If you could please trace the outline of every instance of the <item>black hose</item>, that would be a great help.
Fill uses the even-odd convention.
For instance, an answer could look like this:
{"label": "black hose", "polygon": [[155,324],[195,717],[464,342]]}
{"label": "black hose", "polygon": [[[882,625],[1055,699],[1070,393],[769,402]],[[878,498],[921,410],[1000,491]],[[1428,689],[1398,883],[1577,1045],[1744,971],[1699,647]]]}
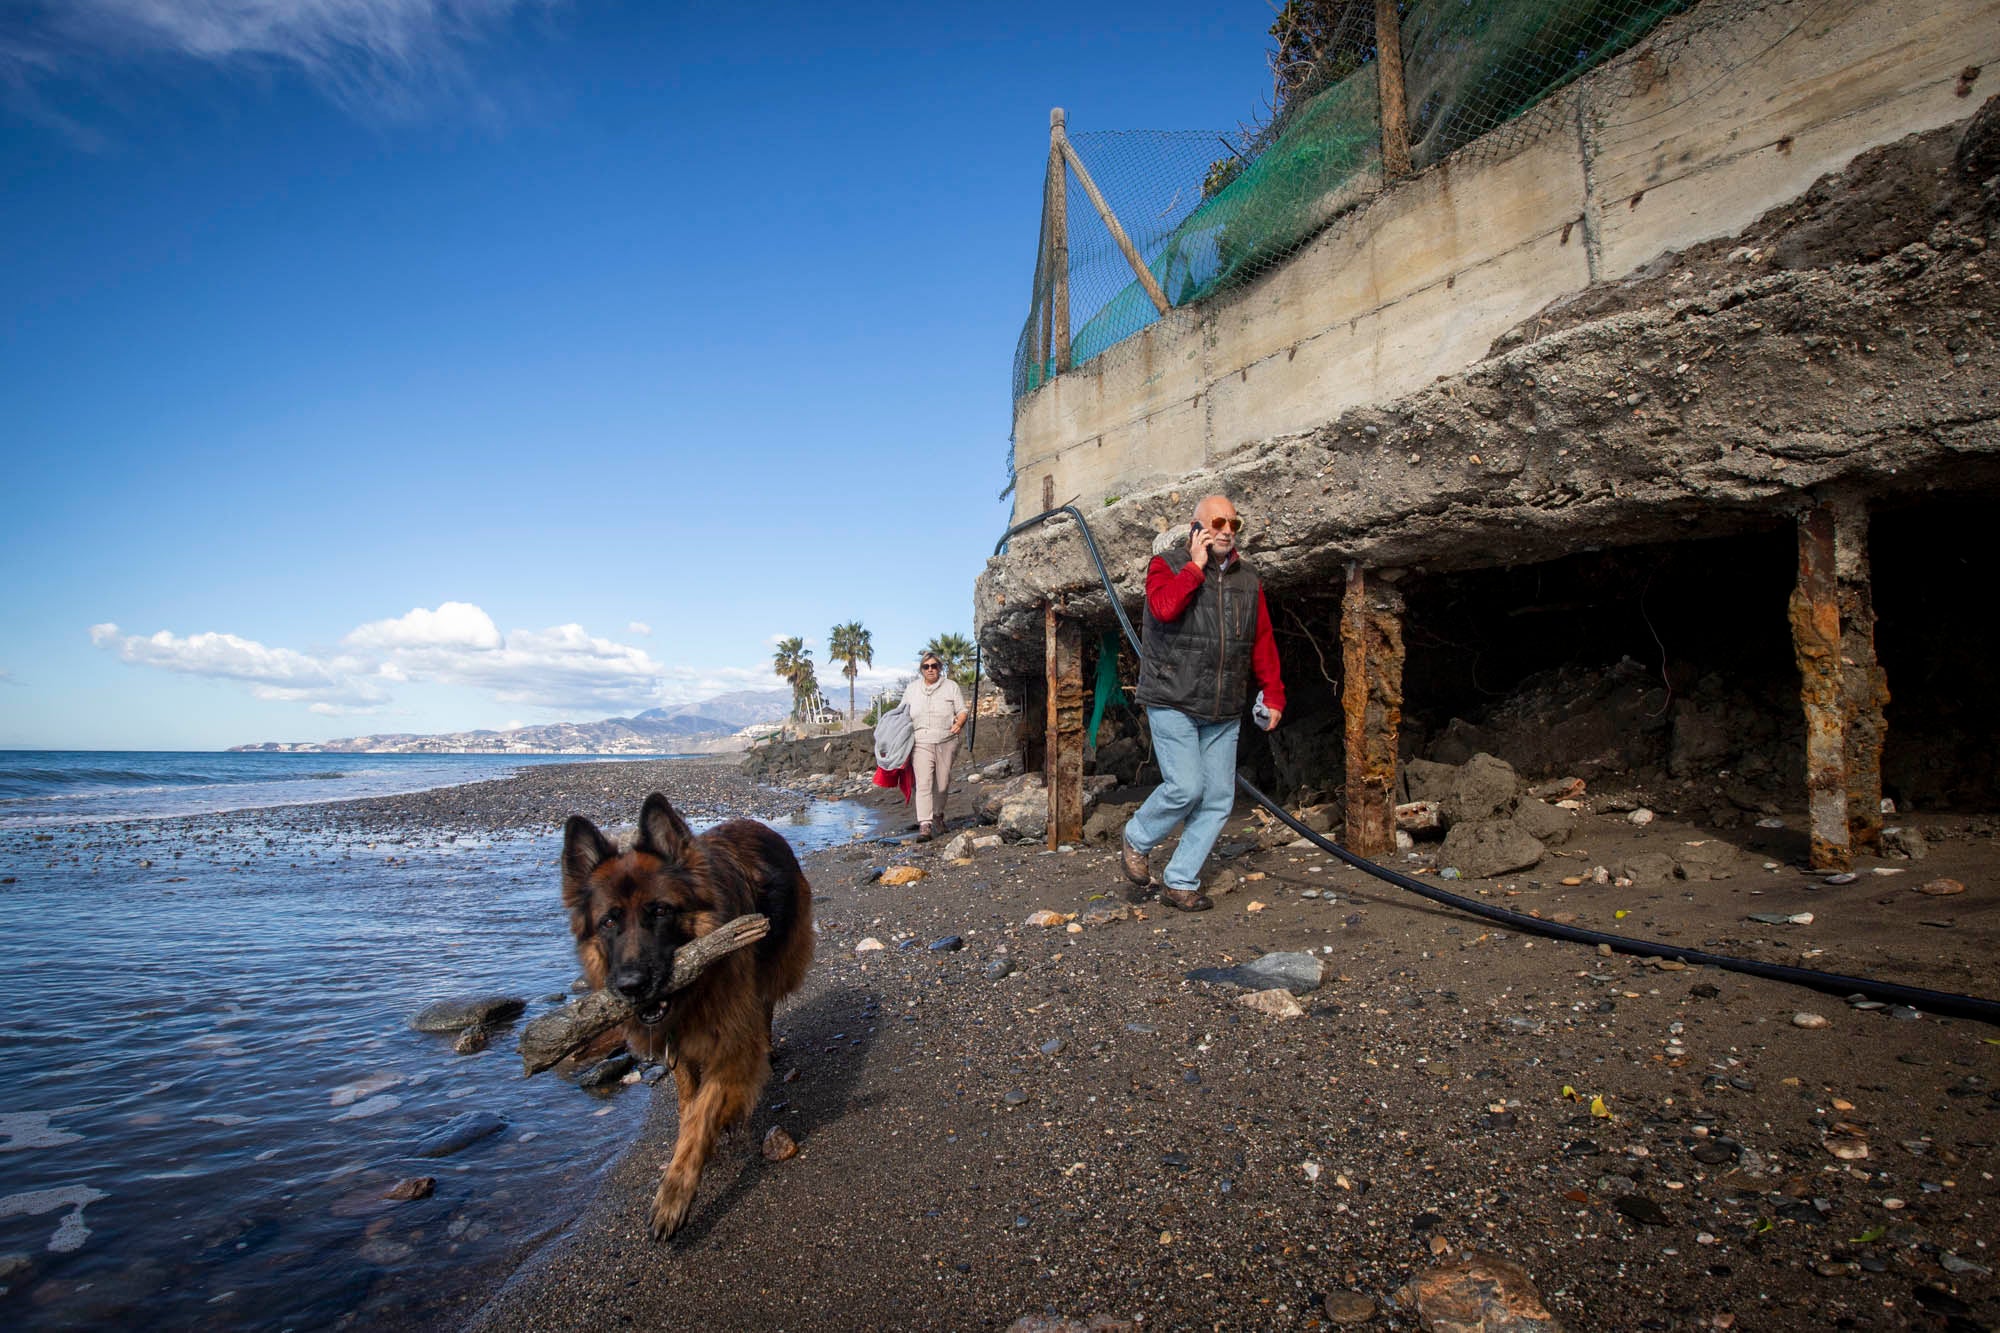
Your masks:
{"label": "black hose", "polygon": [[[1905,1005],[1943,1016],[1962,1017],[2000,1026],[2000,1002],[1968,995],[1753,960],[1559,924],[1454,894],[1356,855],[1306,826],[1239,773],[1235,783],[1245,795],[1325,852],[1349,866],[1436,903],[1527,933],[1586,945],[1606,947],[1623,954],[1678,960],[1686,964],[1710,966],[1842,996],[1858,995],[1884,1003]],[[1075,518],[1116,616],[1135,653],[1141,653],[1141,643],[1117,595],[1086,518],[1074,505],[1064,505],[1012,526],[995,546],[996,557],[1014,535],[1063,513]]]}

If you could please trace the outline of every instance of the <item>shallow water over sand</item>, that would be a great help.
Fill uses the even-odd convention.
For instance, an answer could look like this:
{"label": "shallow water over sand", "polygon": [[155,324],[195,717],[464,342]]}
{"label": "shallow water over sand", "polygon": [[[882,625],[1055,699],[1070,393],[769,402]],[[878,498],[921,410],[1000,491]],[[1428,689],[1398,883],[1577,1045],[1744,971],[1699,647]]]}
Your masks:
{"label": "shallow water over sand", "polygon": [[[577,975],[553,869],[557,838],[317,832],[245,814],[208,819],[1,833],[0,945],[0,1321],[11,1327],[282,1328],[450,1323],[488,1296],[506,1270],[571,1217],[585,1189],[634,1134],[650,1094],[638,1084],[598,1097],[546,1076],[522,1079],[510,1029],[478,1056],[454,1055],[450,1037],[412,1031],[409,1016],[437,997],[495,990],[527,998],[530,1016],[549,1007]],[[781,828],[802,852],[864,832],[865,813],[818,802]],[[504,1117],[504,1128],[447,1157],[412,1157],[418,1139],[469,1110]],[[381,1197],[397,1180],[434,1175],[433,1197],[395,1204]]]}

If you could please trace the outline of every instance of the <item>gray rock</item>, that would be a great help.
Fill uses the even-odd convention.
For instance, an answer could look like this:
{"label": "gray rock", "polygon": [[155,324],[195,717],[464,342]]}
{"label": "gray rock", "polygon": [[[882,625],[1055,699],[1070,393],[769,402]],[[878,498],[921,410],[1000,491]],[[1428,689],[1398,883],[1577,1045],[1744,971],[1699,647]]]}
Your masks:
{"label": "gray rock", "polygon": [[1481,753],[1475,755],[1459,769],[1442,804],[1447,828],[1460,823],[1491,820],[1506,815],[1511,811],[1520,782],[1512,766],[1490,754]]}
{"label": "gray rock", "polygon": [[1100,902],[1091,905],[1079,916],[1080,923],[1087,927],[1095,927],[1107,925],[1117,921],[1128,920],[1131,916],[1130,908],[1122,903]]}
{"label": "gray rock", "polygon": [[1449,794],[1458,771],[1455,766],[1414,757],[1402,766],[1401,773],[1408,801],[1443,801]]}
{"label": "gray rock", "polygon": [[1670,882],[1678,872],[1674,856],[1660,852],[1643,852],[1632,854],[1625,859],[1616,872],[1622,877],[1629,878],[1640,884],[1655,885]]}
{"label": "gray rock", "polygon": [[970,855],[972,835],[968,832],[961,832],[944,845],[942,852],[943,858],[956,860]]}
{"label": "gray rock", "polygon": [[1084,825],[1084,836],[1086,841],[1099,842],[1111,841],[1119,837],[1125,824],[1138,807],[1136,803],[1106,803],[1098,806],[1087,818]]}
{"label": "gray rock", "polygon": [[455,1032],[470,1027],[503,1024],[518,1017],[525,1011],[526,1001],[521,997],[489,994],[448,998],[429,1005],[411,1019],[412,1028],[427,1032]]}
{"label": "gray rock", "polygon": [[469,1111],[454,1117],[418,1141],[411,1155],[423,1158],[438,1158],[451,1155],[503,1129],[508,1123],[504,1117],[481,1111]]}
{"label": "gray rock", "polygon": [[1465,878],[1487,878],[1535,866],[1543,857],[1545,849],[1542,842],[1510,820],[1482,819],[1452,824],[1437,857],[1440,865],[1456,868]]}
{"label": "gray rock", "polygon": [[1062,1052],[1066,1046],[1066,1040],[1061,1037],[1055,1037],[1043,1042],[1039,1048],[1041,1054],[1045,1056],[1053,1056]]}
{"label": "gray rock", "polygon": [[1524,797],[1517,802],[1513,817],[1517,825],[1547,846],[1560,846],[1568,843],[1577,821],[1576,813],[1531,797]]}
{"label": "gray rock", "polygon": [[577,1086],[585,1088],[602,1088],[617,1084],[637,1063],[633,1055],[621,1052],[598,1062],[582,1073],[577,1080]]}
{"label": "gray rock", "polygon": [[1730,878],[1740,857],[1735,848],[1718,838],[1709,838],[1701,841],[1699,846],[1684,844],[1675,848],[1673,855],[1678,873],[1685,879],[1692,881],[1716,880]]}
{"label": "gray rock", "polygon": [[460,1031],[453,1045],[454,1052],[463,1055],[476,1054],[486,1049],[491,1039],[492,1029],[482,1026],[468,1027]]}
{"label": "gray rock", "polygon": [[990,980],[999,980],[1011,974],[1015,969],[1015,964],[1010,958],[1002,957],[996,957],[988,961],[983,971],[983,975]]}
{"label": "gray rock", "polygon": [[955,952],[963,948],[964,941],[961,936],[955,934],[944,937],[932,942],[928,947],[931,952]]}
{"label": "gray rock", "polygon": [[1886,853],[1915,860],[1924,858],[1928,852],[1927,842],[1917,829],[1909,827],[1890,827],[1882,830],[1882,846]]}
{"label": "gray rock", "polygon": [[1275,989],[1285,989],[1296,995],[1308,994],[1319,987],[1324,977],[1324,966],[1318,956],[1307,953],[1282,952],[1267,954],[1249,962],[1228,968],[1199,968],[1186,973],[1189,979],[1218,984],[1233,985],[1255,993]]}
{"label": "gray rock", "polygon": [[1317,989],[1324,978],[1324,965],[1317,955],[1301,952],[1272,952],[1241,965],[1235,970],[1251,979],[1247,984],[1249,989],[1258,990],[1281,987],[1295,994],[1307,994]]}
{"label": "gray rock", "polygon": [[981,816],[996,824],[1001,835],[1018,840],[1039,841],[1047,836],[1047,796],[1041,773],[1031,773],[1009,780],[981,804]]}

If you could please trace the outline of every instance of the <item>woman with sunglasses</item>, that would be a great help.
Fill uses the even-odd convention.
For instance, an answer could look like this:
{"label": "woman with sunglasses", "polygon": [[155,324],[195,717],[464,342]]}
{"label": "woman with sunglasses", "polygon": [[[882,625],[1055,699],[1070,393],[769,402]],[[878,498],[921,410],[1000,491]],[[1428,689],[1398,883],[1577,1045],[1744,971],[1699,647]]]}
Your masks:
{"label": "woman with sunglasses", "polygon": [[944,822],[946,793],[960,733],[970,716],[961,687],[943,671],[941,659],[927,652],[920,660],[920,677],[907,688],[904,696],[913,728],[912,760],[916,811],[919,823],[918,841],[926,841],[934,837],[935,825]]}

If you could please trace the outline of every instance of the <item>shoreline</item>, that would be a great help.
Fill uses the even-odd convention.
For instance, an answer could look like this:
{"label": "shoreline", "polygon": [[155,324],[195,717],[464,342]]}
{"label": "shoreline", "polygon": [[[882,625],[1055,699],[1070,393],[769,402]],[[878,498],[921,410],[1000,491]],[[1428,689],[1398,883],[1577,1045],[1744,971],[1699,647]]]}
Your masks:
{"label": "shoreline", "polygon": [[[801,856],[814,888],[818,957],[803,989],[778,1009],[774,1074],[748,1126],[713,1158],[684,1233],[654,1245],[641,1219],[677,1119],[672,1095],[638,1091],[637,1128],[547,1231],[427,1327],[594,1331],[621,1318],[652,1325],[696,1311],[716,1327],[1006,1329],[1024,1315],[1100,1318],[1130,1328],[1415,1326],[1394,1293],[1462,1252],[1490,1251],[1521,1265],[1570,1327],[1707,1327],[1724,1314],[1755,1328],[1932,1327],[1947,1308],[1995,1323],[2000,1222],[2000,1033],[1975,1023],[1860,1009],[1778,983],[1520,938],[1425,903],[1266,834],[1240,805],[1221,840],[1236,887],[1195,917],[1122,902],[1113,843],[1061,852],[1008,843],[957,860],[893,837],[910,818],[894,791],[866,795],[871,831]],[[1932,849],[1924,863],[1867,861],[1856,884],[1833,886],[1796,868],[1803,827],[1717,831],[1665,814],[1644,830],[1612,812],[1583,815],[1574,838],[1536,872],[1465,882],[1461,890],[1591,926],[1944,989],[1979,992],[2000,945],[2000,864],[1987,818],[1926,818]],[[630,824],[645,793],[660,788],[695,820],[742,813],[777,823],[832,796],[797,772],[754,776],[698,757],[538,766],[512,777],[393,796],[192,818],[446,846],[465,834],[549,835],[573,812],[612,828]],[[1732,847],[1733,876],[1652,887],[1564,886],[1556,878],[1632,852],[1714,840]],[[1318,953],[1327,972],[1289,1022],[1243,1007],[1237,989],[1192,976],[1282,949]],[[764,1161],[757,1144],[781,1125],[802,1148],[790,1162]],[[1816,927],[1747,925],[1746,916],[1811,909]],[[957,833],[984,787],[959,781],[948,814]],[[1912,892],[1934,876],[1956,876],[1969,891],[1947,899]],[[923,870],[921,882],[887,887],[874,873],[885,862]],[[1076,931],[1023,924],[1040,909],[1077,914]],[[1869,1157],[1835,1156],[1859,1138]]]}

